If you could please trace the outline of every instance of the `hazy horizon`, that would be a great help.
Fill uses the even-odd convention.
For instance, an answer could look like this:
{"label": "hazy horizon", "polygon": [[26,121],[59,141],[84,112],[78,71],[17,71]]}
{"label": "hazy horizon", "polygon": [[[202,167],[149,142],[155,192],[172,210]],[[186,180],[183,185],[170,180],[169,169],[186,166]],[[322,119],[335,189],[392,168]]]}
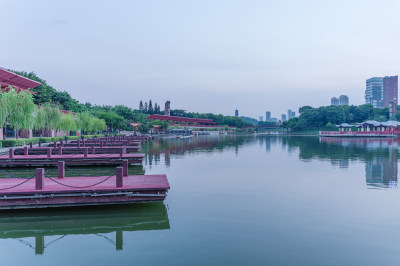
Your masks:
{"label": "hazy horizon", "polygon": [[398,51],[400,40],[397,30],[400,20],[398,13],[400,1],[246,1],[130,1],[78,1],[21,1],[1,0],[3,36],[0,67],[23,71],[34,72],[58,90],[66,91],[79,101],[100,105],[125,105],[137,109],[140,100],[157,102],[163,107],[165,100],[171,100],[171,108],[197,112],[208,112],[232,115],[237,107],[240,115],[254,117],[265,116],[265,111],[271,111],[273,117],[278,117],[289,109],[297,111],[300,106],[309,105],[316,107],[330,104],[331,97],[337,97],[342,94],[348,95],[350,104],[364,104],[365,79],[377,76],[398,75],[400,58]]}

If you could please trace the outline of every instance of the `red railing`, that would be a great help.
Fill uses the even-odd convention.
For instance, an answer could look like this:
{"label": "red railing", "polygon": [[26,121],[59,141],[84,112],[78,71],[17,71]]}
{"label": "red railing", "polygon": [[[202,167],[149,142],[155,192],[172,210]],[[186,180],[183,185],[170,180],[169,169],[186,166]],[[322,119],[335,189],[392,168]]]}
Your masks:
{"label": "red railing", "polygon": [[400,130],[392,130],[390,131],[320,131],[320,135],[339,136],[348,136],[367,135],[386,136],[400,135]]}

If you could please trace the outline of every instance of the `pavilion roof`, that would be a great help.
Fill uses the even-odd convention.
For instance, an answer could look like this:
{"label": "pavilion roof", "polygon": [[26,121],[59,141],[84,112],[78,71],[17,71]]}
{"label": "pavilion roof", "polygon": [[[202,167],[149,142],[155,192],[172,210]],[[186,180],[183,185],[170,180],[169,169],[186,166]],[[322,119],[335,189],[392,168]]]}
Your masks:
{"label": "pavilion roof", "polygon": [[41,83],[22,76],[21,76],[10,71],[0,67],[0,84],[1,88],[4,88],[10,86],[14,86],[18,89],[26,90],[37,87],[37,86],[41,85]]}
{"label": "pavilion roof", "polygon": [[371,125],[375,127],[385,126],[388,127],[398,127],[400,126],[400,122],[391,120],[384,122],[380,122],[374,120],[370,120],[360,123],[356,123],[361,126],[366,125]]}

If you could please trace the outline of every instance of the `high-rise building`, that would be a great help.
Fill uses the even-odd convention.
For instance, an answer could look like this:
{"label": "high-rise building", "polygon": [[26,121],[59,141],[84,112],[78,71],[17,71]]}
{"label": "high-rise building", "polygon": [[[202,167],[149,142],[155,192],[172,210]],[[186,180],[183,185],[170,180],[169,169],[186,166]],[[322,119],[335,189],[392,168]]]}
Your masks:
{"label": "high-rise building", "polygon": [[263,122],[263,116],[260,116],[259,119],[260,122]]}
{"label": "high-rise building", "polygon": [[270,111],[266,111],[266,120],[264,121],[270,121],[271,119],[271,112]]}
{"label": "high-rise building", "polygon": [[347,95],[340,95],[339,98],[339,105],[343,106],[344,105],[349,105],[349,99]]}
{"label": "high-rise building", "polygon": [[381,77],[374,77],[366,80],[365,102],[367,104],[373,105],[376,108],[382,108],[383,106],[383,78]]}
{"label": "high-rise building", "polygon": [[291,109],[288,109],[287,115],[288,121],[291,117],[292,111]]}
{"label": "high-rise building", "polygon": [[239,117],[239,112],[237,108],[235,111],[235,117]]}
{"label": "high-rise building", "polygon": [[281,117],[281,121],[284,122],[287,120],[287,116],[284,114],[282,114]]}
{"label": "high-rise building", "polygon": [[387,76],[383,77],[374,77],[366,80],[365,103],[370,104],[377,108],[389,107],[391,102],[397,106],[398,102],[398,76]]}
{"label": "high-rise building", "polygon": [[383,79],[383,106],[385,107],[389,107],[390,103],[392,103],[397,106],[398,104],[398,76],[385,76]]}
{"label": "high-rise building", "polygon": [[291,114],[291,118],[295,118],[296,115],[294,111],[292,111]]}
{"label": "high-rise building", "polygon": [[337,106],[338,104],[339,106],[339,99],[336,97],[332,97],[331,100],[331,105]]}

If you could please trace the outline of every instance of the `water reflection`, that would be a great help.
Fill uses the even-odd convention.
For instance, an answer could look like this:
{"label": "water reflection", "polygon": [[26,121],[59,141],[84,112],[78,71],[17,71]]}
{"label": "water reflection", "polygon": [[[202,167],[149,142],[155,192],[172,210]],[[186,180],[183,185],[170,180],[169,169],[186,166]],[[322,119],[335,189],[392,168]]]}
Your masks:
{"label": "water reflection", "polygon": [[150,166],[157,165],[161,162],[162,154],[164,158],[164,163],[168,168],[171,164],[171,157],[176,158],[183,158],[188,155],[194,155],[200,153],[212,153],[217,151],[221,152],[233,149],[237,155],[239,153],[240,147],[247,143],[255,140],[255,136],[217,135],[211,135],[207,136],[196,136],[192,138],[185,139],[169,138],[161,138],[155,141],[146,144],[142,146],[142,150],[146,155],[144,161],[145,164]]}
{"label": "water reflection", "polygon": [[288,138],[286,143],[290,146],[299,148],[299,156],[301,160],[308,161],[316,159],[321,160],[329,160],[332,166],[338,167],[344,169],[349,168],[352,162],[365,162],[365,174],[366,184],[371,188],[382,187],[397,188],[398,177],[398,168],[397,164],[400,141],[399,139],[381,138],[335,138],[323,137],[319,138],[311,137],[304,137],[300,138]]}
{"label": "water reflection", "polygon": [[[73,208],[64,208],[43,210],[15,211],[2,212],[0,218],[0,239],[14,239],[24,245],[34,250],[36,254],[43,254],[46,248],[55,243],[70,235],[91,235],[98,236],[100,239],[108,242],[118,250],[123,250],[123,231],[159,230],[170,229],[167,210],[163,202],[156,203],[134,204],[128,205]],[[57,237],[47,242],[45,237],[55,236]],[[114,236],[106,235],[114,232]]]}

